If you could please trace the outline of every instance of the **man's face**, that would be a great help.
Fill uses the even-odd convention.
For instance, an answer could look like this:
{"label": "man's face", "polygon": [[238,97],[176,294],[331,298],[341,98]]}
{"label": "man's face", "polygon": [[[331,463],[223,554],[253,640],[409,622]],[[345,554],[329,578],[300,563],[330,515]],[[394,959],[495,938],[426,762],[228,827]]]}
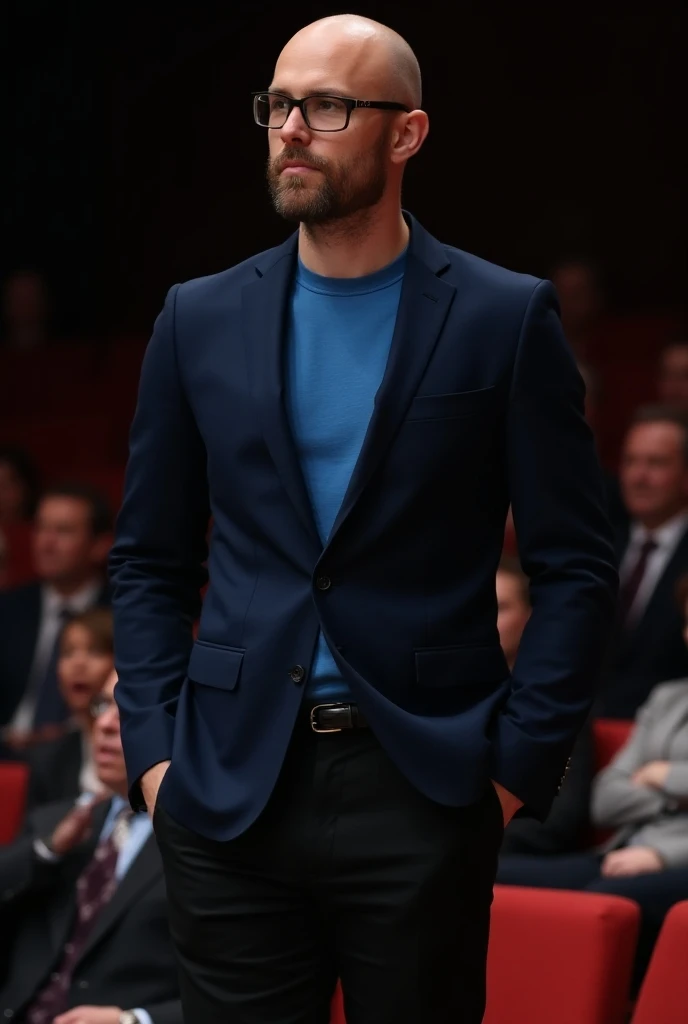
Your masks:
{"label": "man's face", "polygon": [[688,343],[669,347],[663,352],[660,362],[657,387],[659,400],[665,403],[674,406],[683,411],[688,411]]}
{"label": "man's face", "polygon": [[36,516],[33,540],[34,565],[37,574],[42,581],[58,585],[86,579],[96,571],[105,553],[103,539],[94,537],[92,529],[91,513],[89,503],[79,498],[52,496],[44,499],[40,504]]}
{"label": "man's face", "polygon": [[121,741],[119,714],[114,698],[114,691],[117,680],[117,674],[113,671],[101,691],[100,696],[96,701],[97,713],[94,719],[92,738],[93,757],[98,778],[107,788],[120,795],[126,796],[128,790],[127,775]]}
{"label": "man's face", "polygon": [[512,666],[517,654],[523,632],[530,615],[530,609],[524,598],[521,583],[512,573],[499,570],[496,576],[496,589],[498,609],[498,615],[497,624],[501,645],[508,663]]}
{"label": "man's face", "polygon": [[[282,129],[268,129],[269,155],[267,174],[270,191],[277,212],[287,219],[315,225],[335,222],[377,205],[385,193],[389,172],[388,156],[395,115],[371,109],[353,110],[347,129],[335,132],[312,131],[306,124],[299,110],[294,108]],[[313,42],[296,38],[290,43],[278,60],[270,90],[298,98],[317,93],[374,100],[395,100],[393,96],[381,95],[385,87],[371,65],[369,69],[359,49],[348,49],[346,43],[328,43],[319,50]]]}
{"label": "man's face", "polygon": [[683,509],[688,502],[688,470],[684,450],[685,441],[683,429],[675,423],[660,422],[635,425],[631,428],[625,441],[621,462],[620,479],[624,501],[632,517],[652,528],[659,526]]}

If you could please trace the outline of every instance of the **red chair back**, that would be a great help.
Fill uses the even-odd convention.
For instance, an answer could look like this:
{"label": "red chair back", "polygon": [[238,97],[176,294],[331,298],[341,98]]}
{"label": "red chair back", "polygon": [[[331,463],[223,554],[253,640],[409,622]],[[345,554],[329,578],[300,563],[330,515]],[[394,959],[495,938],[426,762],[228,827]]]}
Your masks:
{"label": "red chair back", "polygon": [[18,834],[24,814],[28,781],[28,768],[25,764],[16,762],[1,762],[0,767],[0,845],[5,845],[12,842]]}
{"label": "red chair back", "polygon": [[627,741],[635,724],[632,720],[610,719],[596,719],[593,725],[595,753],[595,769],[597,773],[608,765]]}
{"label": "red chair back", "polygon": [[675,905],[667,915],[642,986],[631,1024],[684,1024],[688,1016],[688,973],[686,969],[686,952],[688,948],[688,900]]}
{"label": "red chair back", "polygon": [[488,998],[484,1024],[604,1024],[623,1024],[627,1018],[629,988],[639,921],[639,907],[633,902],[619,897],[585,893],[496,886],[488,961]]}

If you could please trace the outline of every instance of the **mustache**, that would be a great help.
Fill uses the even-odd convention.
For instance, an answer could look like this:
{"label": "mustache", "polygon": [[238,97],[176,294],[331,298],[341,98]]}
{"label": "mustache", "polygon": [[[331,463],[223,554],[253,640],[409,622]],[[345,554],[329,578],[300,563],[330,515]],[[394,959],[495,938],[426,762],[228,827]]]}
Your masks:
{"label": "mustache", "polygon": [[306,152],[305,150],[294,147],[286,147],[279,156],[274,159],[271,166],[271,170],[273,174],[278,175],[284,168],[287,163],[295,162],[314,169],[325,171],[328,169],[328,162],[322,158]]}

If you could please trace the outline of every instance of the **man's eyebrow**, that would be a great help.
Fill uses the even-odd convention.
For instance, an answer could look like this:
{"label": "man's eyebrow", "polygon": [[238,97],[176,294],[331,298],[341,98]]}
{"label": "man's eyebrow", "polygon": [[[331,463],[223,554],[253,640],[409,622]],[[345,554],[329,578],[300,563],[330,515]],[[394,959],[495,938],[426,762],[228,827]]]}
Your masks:
{"label": "man's eyebrow", "polygon": [[[324,88],[316,88],[310,89],[303,95],[308,96],[337,96],[346,97],[349,95],[346,91],[333,87],[328,87]],[[277,87],[279,86],[271,85],[267,91],[279,94],[289,98],[295,98],[294,94],[291,90]]]}

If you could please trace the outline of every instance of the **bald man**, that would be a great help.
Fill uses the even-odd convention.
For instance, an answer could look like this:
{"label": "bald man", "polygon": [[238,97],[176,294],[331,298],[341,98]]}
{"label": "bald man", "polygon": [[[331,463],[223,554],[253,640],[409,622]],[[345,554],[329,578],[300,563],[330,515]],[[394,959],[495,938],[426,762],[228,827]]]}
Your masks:
{"label": "bald man", "polygon": [[[542,820],[547,814],[591,699],[592,685],[611,616],[617,578],[600,474],[583,412],[584,389],[561,330],[551,285],[504,270],[436,241],[399,204],[404,170],[428,137],[418,64],[408,45],[390,29],[359,17],[326,18],[300,31],[281,51],[270,86],[253,95],[253,117],[269,140],[268,183],[275,209],[299,228],[286,243],[223,273],[171,288],[143,364],[123,509],[112,559],[119,703],[133,806],[150,812],[164,860],[186,1020],[200,1024],[326,1024],[336,979],[341,977],[348,1024],[477,1024],[483,1017],[490,902],[503,826],[522,804]],[[512,673],[498,643],[495,577],[510,502],[534,608]],[[196,640],[191,627],[199,613],[210,514],[209,585]]]}

